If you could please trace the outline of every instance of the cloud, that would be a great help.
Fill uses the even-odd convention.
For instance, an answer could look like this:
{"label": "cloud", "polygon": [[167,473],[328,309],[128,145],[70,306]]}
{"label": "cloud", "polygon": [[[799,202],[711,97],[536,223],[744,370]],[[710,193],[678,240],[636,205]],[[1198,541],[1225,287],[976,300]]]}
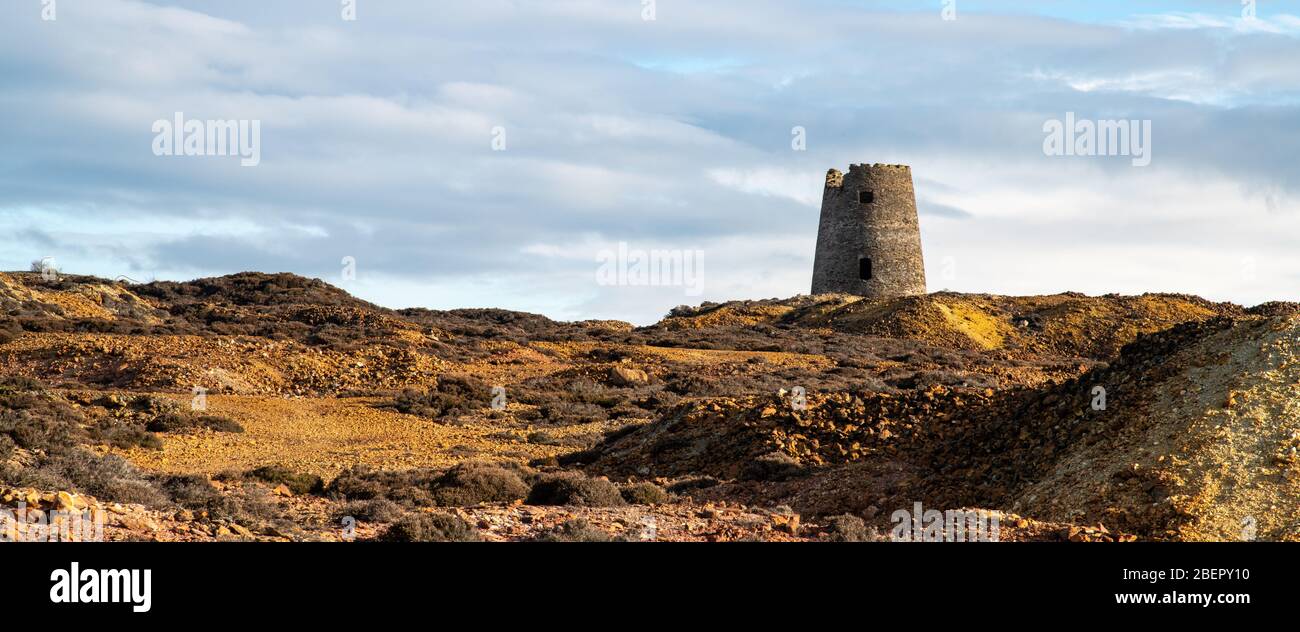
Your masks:
{"label": "cloud", "polygon": [[[1244,301],[1287,298],[1300,267],[1283,238],[1298,215],[1300,134],[1300,20],[1261,3],[1258,25],[1241,26],[1238,14],[1195,2],[1178,11],[1114,3],[1059,3],[1048,17],[997,2],[990,13],[964,10],[950,23],[912,3],[757,0],[659,4],[655,21],[642,20],[640,3],[614,0],[444,3],[435,11],[415,0],[361,2],[357,22],[344,22],[329,2],[61,0],[58,21],[47,23],[26,2],[0,5],[0,218],[5,244],[0,267],[23,268],[31,258],[52,254],[69,271],[182,278],[255,269],[289,271],[336,280],[342,256],[358,259],[358,280],[347,289],[391,306],[504,306],[568,318],[603,317],[650,322],[678,302],[806,293],[824,173],[860,161],[912,164],[930,266],[953,256],[962,275],[930,281],[972,291],[1132,290],[1174,288]],[[706,294],[687,298],[676,288],[601,287],[594,283],[595,251],[616,243],[706,252]],[[1153,163],[1136,170],[1125,159],[1044,157],[1041,125],[1068,112],[1080,117],[1152,120]],[[151,124],[178,112],[197,119],[254,119],[262,121],[262,164],[254,169],[222,157],[156,157],[150,151]],[[1251,283],[1220,273],[1245,255],[1266,263]],[[807,129],[807,151],[791,150],[793,127]]]}
{"label": "cloud", "polygon": [[1122,23],[1132,28],[1144,29],[1215,29],[1235,31],[1239,33],[1263,33],[1300,35],[1300,18],[1289,14],[1268,14],[1270,4],[1263,4],[1264,14],[1258,11],[1253,15],[1248,15],[1244,8],[1237,16],[1230,13],[1216,14],[1209,14],[1194,12],[1170,12],[1155,14],[1140,14]]}
{"label": "cloud", "polygon": [[918,204],[918,213],[921,215],[934,215],[932,216],[954,219],[967,219],[975,216],[972,213],[957,207],[945,204],[930,202],[922,200]]}
{"label": "cloud", "polygon": [[731,169],[713,169],[708,172],[708,176],[719,185],[747,194],[783,198],[808,207],[819,207],[825,174],[794,171],[789,169],[767,167],[747,170]]}

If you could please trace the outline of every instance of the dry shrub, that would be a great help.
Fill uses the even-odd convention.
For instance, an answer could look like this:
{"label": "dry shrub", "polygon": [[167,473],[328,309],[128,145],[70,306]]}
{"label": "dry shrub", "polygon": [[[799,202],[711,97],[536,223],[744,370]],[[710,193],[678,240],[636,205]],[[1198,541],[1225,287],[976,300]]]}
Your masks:
{"label": "dry shrub", "polygon": [[134,447],[140,447],[157,450],[162,449],[162,441],[154,434],[139,424],[123,419],[112,418],[101,421],[87,430],[90,438],[100,443],[117,448],[126,449]]}
{"label": "dry shrub", "polygon": [[464,463],[445,471],[422,469],[399,471],[379,471],[366,466],[358,466],[343,472],[326,488],[326,495],[337,500],[354,501],[385,500],[407,508],[438,506],[465,506],[493,502],[508,502],[521,499],[528,495],[534,472],[518,465],[472,462]]}
{"label": "dry shrub", "polygon": [[569,447],[583,449],[590,449],[598,443],[599,436],[594,434],[559,435],[549,431],[542,430],[530,433],[526,438],[527,442],[536,445],[545,445],[559,447]]}
{"label": "dry shrub", "polygon": [[787,480],[802,473],[804,469],[797,459],[783,452],[772,452],[758,457],[748,463],[742,473],[741,479],[745,480],[775,482]]}
{"label": "dry shrub", "polygon": [[533,486],[526,500],[527,505],[563,505],[601,507],[620,506],[626,504],[616,485],[605,478],[593,478],[577,472],[563,472],[554,474],[543,475]]}
{"label": "dry shrub", "polygon": [[436,505],[431,492],[435,483],[444,473],[431,469],[417,469],[401,471],[381,471],[365,465],[358,465],[343,472],[330,483],[326,489],[327,496],[339,500],[367,500],[382,499],[391,501],[405,507],[424,507]]}
{"label": "dry shrub", "polygon": [[18,321],[12,320],[0,320],[0,345],[5,344],[17,338],[24,331]]}
{"label": "dry shrub", "polygon": [[459,517],[448,513],[438,512],[407,515],[393,524],[380,535],[379,540],[391,542],[475,542],[483,540],[475,528]]}
{"label": "dry shrub", "polygon": [[129,463],[116,455],[98,456],[82,446],[100,439],[96,435],[103,430],[104,438],[122,446],[150,444],[148,438],[126,424],[89,433],[83,428],[87,418],[63,397],[47,390],[39,381],[18,377],[0,378],[0,463],[16,450],[23,449],[36,459],[27,467],[11,465],[0,466],[0,480],[15,486],[28,486],[42,489],[63,490],[92,495],[102,500],[158,506],[166,505],[167,500],[142,473]]}
{"label": "dry shrub", "polygon": [[432,491],[434,502],[441,506],[465,506],[491,502],[506,502],[524,499],[528,494],[530,488],[518,471],[499,465],[483,463],[465,463],[450,469],[434,483]]}
{"label": "dry shrub", "polygon": [[828,540],[839,542],[865,542],[873,540],[872,534],[862,519],[849,513],[831,517],[827,527]]}
{"label": "dry shrub", "polygon": [[583,518],[576,518],[567,521],[555,527],[536,536],[534,540],[540,542],[609,542],[615,540],[610,534],[593,526]]}
{"label": "dry shrub", "polygon": [[234,521],[255,528],[269,522],[286,523],[279,507],[262,487],[243,487],[238,492],[229,490],[224,492],[217,489],[205,475],[173,475],[159,477],[157,485],[174,503],[195,512],[206,512],[209,519]]}
{"label": "dry shrub", "polygon": [[208,429],[218,432],[240,433],[244,432],[244,428],[233,420],[224,417],[213,415],[201,415],[179,412],[170,412],[157,416],[144,427],[151,432],[176,433],[183,433],[201,429]]}
{"label": "dry shrub", "polygon": [[669,486],[666,490],[673,494],[688,494],[692,491],[706,489],[720,485],[721,481],[711,476],[706,475],[702,476],[688,478],[679,481]]}
{"label": "dry shrub", "polygon": [[626,503],[637,505],[654,505],[667,503],[670,499],[668,492],[658,485],[650,482],[641,482],[625,485],[621,490],[621,494]]}
{"label": "dry shrub", "polygon": [[396,521],[406,514],[403,508],[395,503],[384,499],[375,499],[363,501],[351,501],[341,505],[335,513],[335,518],[340,519],[349,516],[363,521],[381,523],[391,523]]}
{"label": "dry shrub", "polygon": [[446,375],[439,377],[437,387],[431,390],[406,389],[393,400],[391,406],[401,412],[434,419],[465,414],[484,408],[491,403],[491,388],[479,379],[469,376]]}
{"label": "dry shrub", "polygon": [[16,446],[27,450],[54,453],[67,451],[88,438],[82,427],[85,422],[85,416],[60,396],[46,391],[40,383],[28,380],[10,378],[0,382],[0,435],[7,435]]}
{"label": "dry shrub", "polygon": [[0,470],[0,478],[13,485],[53,490],[63,490],[91,495],[101,500],[131,504],[141,504],[153,507],[165,507],[169,501],[145,475],[124,459],[115,455],[99,456],[80,448],[76,448],[43,458],[37,466],[10,470]]}
{"label": "dry shrub", "polygon": [[270,465],[253,469],[246,473],[246,477],[265,482],[272,485],[284,485],[295,495],[318,494],[324,492],[324,482],[322,478],[315,475],[293,471],[283,465]]}

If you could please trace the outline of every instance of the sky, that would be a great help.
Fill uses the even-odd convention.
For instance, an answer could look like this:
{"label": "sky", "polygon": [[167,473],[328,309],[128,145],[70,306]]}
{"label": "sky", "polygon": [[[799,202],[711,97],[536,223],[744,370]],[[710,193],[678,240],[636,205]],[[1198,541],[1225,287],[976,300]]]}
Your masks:
{"label": "sky", "polygon": [[[137,280],[181,280],[253,270],[314,276],[388,307],[496,307],[541,313],[562,320],[615,319],[648,325],[679,304],[794,296],[809,291],[824,172],[854,163],[909,163],[915,180],[929,289],[1001,294],[1181,292],[1247,305],[1300,296],[1300,0],[1106,1],[477,0],[468,3],[408,0],[4,0],[0,16],[0,269],[23,269],[45,256],[65,272]],[[1151,126],[1145,166],[1125,155],[1054,155],[1044,148],[1049,123],[1130,121]],[[243,122],[248,152],[204,146],[188,155],[167,128],[178,117],[204,131],[213,120]],[[689,275],[640,279],[618,250],[678,258]]]}

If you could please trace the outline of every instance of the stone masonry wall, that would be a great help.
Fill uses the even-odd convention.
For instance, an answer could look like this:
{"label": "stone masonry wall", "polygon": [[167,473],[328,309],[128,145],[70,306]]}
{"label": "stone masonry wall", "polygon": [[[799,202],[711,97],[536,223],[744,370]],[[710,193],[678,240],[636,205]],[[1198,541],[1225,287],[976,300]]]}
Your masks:
{"label": "stone masonry wall", "polygon": [[[828,172],[823,197],[812,283],[812,294],[839,292],[875,298],[883,298],[924,294],[926,287],[918,218],[910,168],[905,165],[851,165],[847,175],[833,169]],[[871,258],[872,278],[864,281],[859,278],[859,261],[862,256]],[[859,203],[859,193],[869,190],[875,198],[869,203]]]}

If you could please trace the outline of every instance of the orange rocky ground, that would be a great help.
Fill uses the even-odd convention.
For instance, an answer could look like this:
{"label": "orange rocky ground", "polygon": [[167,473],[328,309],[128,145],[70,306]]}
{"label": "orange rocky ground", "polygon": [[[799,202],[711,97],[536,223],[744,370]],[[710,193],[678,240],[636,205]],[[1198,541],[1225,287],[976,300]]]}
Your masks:
{"label": "orange rocky ground", "polygon": [[[351,466],[368,465],[383,469],[446,468],[472,457],[493,460],[509,460],[525,464],[533,459],[553,457],[564,451],[561,447],[528,443],[524,433],[513,433],[503,424],[447,424],[416,416],[377,408],[378,398],[292,398],[261,396],[208,396],[208,411],[237,421],[244,429],[243,433],[202,432],[164,437],[161,451],[137,447],[124,454],[132,462],[149,469],[171,473],[212,473],[228,470],[242,471],[273,463],[329,479]],[[556,431],[558,437],[609,430],[605,423],[571,425]],[[175,401],[189,401],[189,396],[174,396]]]}
{"label": "orange rocky ground", "polygon": [[[680,307],[650,328],[609,321],[568,323],[502,310],[386,310],[313,279],[250,273],[183,283],[123,284],[81,276],[48,281],[28,272],[0,274],[0,509],[96,508],[108,516],[107,538],[172,540],[243,539],[723,540],[888,539],[894,511],[921,502],[938,509],[981,508],[1002,518],[1002,540],[1241,539],[1297,539],[1297,529],[1297,329],[1294,305],[1277,303],[1250,310],[1182,295],[1009,297],[944,293],[893,301],[831,295]],[[1106,388],[1107,407],[1094,409],[1096,386]],[[205,407],[194,407],[196,387],[206,393]]]}

